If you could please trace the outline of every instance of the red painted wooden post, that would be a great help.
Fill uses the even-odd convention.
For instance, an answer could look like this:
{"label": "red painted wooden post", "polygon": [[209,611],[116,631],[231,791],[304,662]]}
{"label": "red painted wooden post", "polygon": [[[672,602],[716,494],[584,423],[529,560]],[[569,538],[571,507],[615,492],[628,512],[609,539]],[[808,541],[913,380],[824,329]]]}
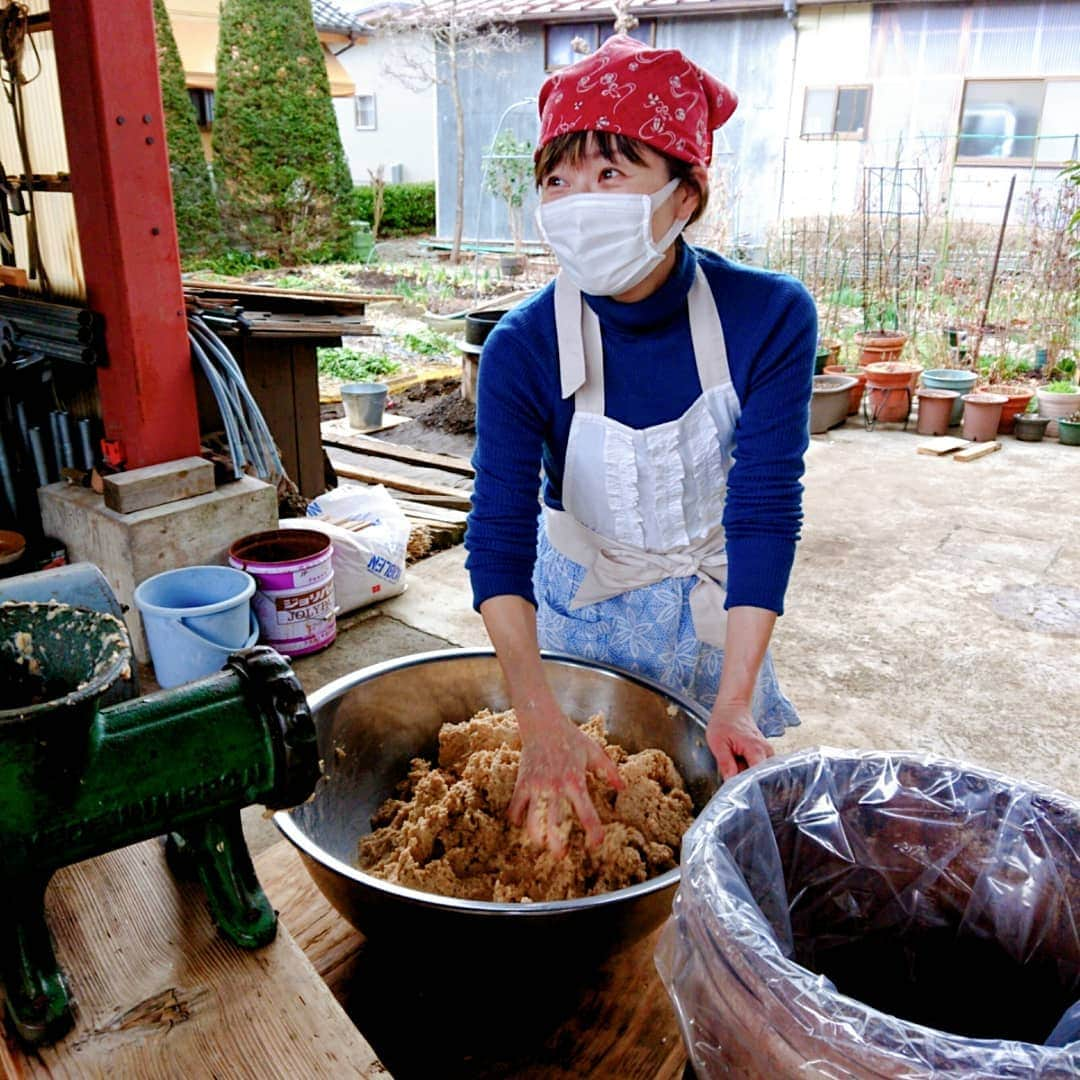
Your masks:
{"label": "red painted wooden post", "polygon": [[151,0],[63,0],[50,6],[78,231],[90,307],[104,314],[108,366],[99,370],[99,386],[106,438],[121,441],[129,468],[197,454],[199,438],[195,389],[187,339],[177,240],[165,139]]}

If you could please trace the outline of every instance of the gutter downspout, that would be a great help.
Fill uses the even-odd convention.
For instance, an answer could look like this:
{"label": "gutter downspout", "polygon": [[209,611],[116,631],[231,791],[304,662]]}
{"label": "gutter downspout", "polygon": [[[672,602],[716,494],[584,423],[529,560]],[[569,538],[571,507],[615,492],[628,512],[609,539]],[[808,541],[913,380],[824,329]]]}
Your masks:
{"label": "gutter downspout", "polygon": [[793,30],[793,48],[789,89],[789,97],[783,142],[779,195],[776,219],[778,226],[782,221],[785,187],[787,146],[790,135],[794,98],[799,37],[798,12],[798,0],[783,0],[783,12]]}

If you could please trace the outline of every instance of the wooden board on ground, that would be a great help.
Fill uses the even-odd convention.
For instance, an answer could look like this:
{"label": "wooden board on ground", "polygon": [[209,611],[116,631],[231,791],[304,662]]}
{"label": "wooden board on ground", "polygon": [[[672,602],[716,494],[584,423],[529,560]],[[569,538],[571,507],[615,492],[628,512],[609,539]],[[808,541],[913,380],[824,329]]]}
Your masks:
{"label": "wooden board on ground", "polygon": [[467,512],[448,507],[441,506],[395,496],[396,500],[407,515],[419,519],[427,520],[446,525],[464,525],[467,521]]}
{"label": "wooden board on ground", "polygon": [[[45,904],[58,958],[69,978],[77,1008],[75,1029],[57,1044],[29,1054],[0,1041],[0,1071],[9,1076],[52,1078],[202,1076],[303,1077],[330,1076],[385,1077],[385,1069],[286,930],[280,927],[275,941],[260,950],[245,951],[224,940],[210,920],[204,893],[198,884],[177,882],[168,871],[160,843],[147,841],[59,871],[48,888]],[[308,875],[297,866],[297,877]]]}
{"label": "wooden board on ground", "polygon": [[475,471],[469,460],[457,456],[426,451],[402,444],[396,444],[374,438],[352,429],[350,434],[342,434],[339,428],[330,428],[338,421],[327,421],[322,426],[324,444],[370,456],[380,457],[409,464],[439,469],[465,477],[474,477]]}
{"label": "wooden board on ground", "polygon": [[338,476],[371,484],[381,484],[388,488],[411,493],[438,495],[444,498],[443,504],[459,510],[468,510],[471,506],[471,498],[468,491],[414,479],[405,476],[377,470],[360,468],[334,460],[332,464]]}
{"label": "wooden board on ground", "polygon": [[969,441],[964,439],[950,436],[939,436],[919,444],[917,448],[917,453],[935,456],[940,456],[964,449],[971,445]]}
{"label": "wooden board on ground", "polygon": [[330,305],[362,306],[366,303],[399,300],[399,296],[392,294],[349,292],[331,292],[323,290],[297,290],[276,288],[272,283],[263,284],[209,282],[187,277],[182,282],[185,291],[195,295],[204,295],[212,297],[254,296],[283,301],[321,301]]}
{"label": "wooden board on ground", "polygon": [[976,444],[968,449],[962,450],[953,456],[953,460],[961,462],[970,462],[986,456],[1002,449],[1002,444],[995,441]]}
{"label": "wooden board on ground", "polygon": [[215,491],[213,464],[200,457],[192,456],[134,469],[106,476],[103,481],[104,501],[109,510],[126,514]]}
{"label": "wooden board on ground", "polygon": [[[453,994],[457,985],[447,966],[455,956],[464,964],[456,942],[431,942],[431,974],[409,968],[394,949],[375,949],[333,910],[314,884],[288,841],[279,841],[255,859],[261,881],[284,924],[393,1074],[422,1076],[566,1078],[574,1077],[675,1079],[681,1077],[686,1059],[673,1010],[652,961],[656,934],[623,951],[579,985],[546,1022],[531,1022],[527,1009],[509,1005],[501,1030],[479,1010],[470,1011],[468,1024],[442,1013],[437,992]],[[514,979],[529,980],[530,972],[514,970],[512,958],[497,958],[493,977],[515,1003]]]}
{"label": "wooden board on ground", "polygon": [[[390,429],[412,421],[412,417],[402,415],[398,413],[384,412],[381,424],[374,426],[358,429],[350,426],[347,419],[341,418],[322,422],[321,428],[323,442],[328,445],[336,445],[333,440],[353,437],[359,435],[368,435],[376,432]],[[320,401],[326,403],[340,402],[340,393],[336,399],[321,397]]]}

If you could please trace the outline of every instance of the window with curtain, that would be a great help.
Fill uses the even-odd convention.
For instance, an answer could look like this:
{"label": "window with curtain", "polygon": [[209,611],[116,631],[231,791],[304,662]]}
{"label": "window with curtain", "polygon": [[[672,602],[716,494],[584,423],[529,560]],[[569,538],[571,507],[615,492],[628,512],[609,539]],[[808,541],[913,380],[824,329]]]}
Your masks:
{"label": "window with curtain", "polygon": [[966,83],[958,133],[957,160],[972,164],[1008,163],[1058,165],[1075,158],[1080,146],[1080,79],[1049,80],[1026,79],[1022,80],[973,80]]}

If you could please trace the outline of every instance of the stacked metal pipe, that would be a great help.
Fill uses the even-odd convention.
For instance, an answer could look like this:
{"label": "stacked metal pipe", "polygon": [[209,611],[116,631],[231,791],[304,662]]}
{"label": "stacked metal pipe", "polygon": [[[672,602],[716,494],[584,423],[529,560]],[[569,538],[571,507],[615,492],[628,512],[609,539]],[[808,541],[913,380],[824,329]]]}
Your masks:
{"label": "stacked metal pipe", "polygon": [[86,308],[14,297],[0,296],[0,327],[0,365],[11,362],[18,365],[21,357],[39,354],[48,358],[89,365],[97,365],[105,356],[101,345],[102,321],[100,315]]}

